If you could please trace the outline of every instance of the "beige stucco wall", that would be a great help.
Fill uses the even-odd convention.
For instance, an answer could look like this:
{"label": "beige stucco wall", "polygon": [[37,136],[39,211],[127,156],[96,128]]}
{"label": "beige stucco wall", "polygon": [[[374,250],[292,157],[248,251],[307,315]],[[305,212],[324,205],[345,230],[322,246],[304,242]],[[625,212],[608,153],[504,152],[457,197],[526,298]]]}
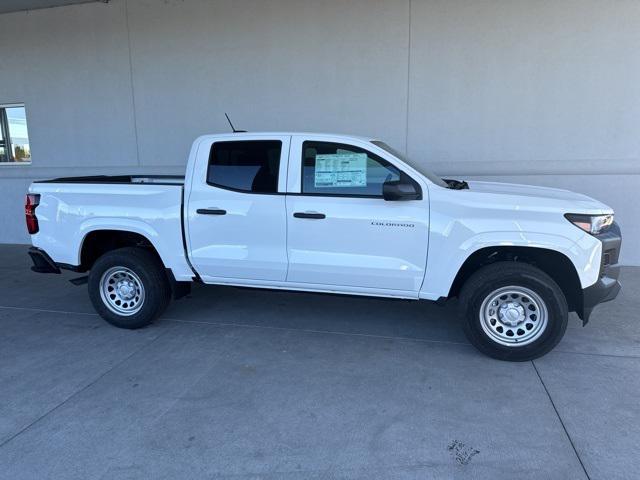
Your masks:
{"label": "beige stucco wall", "polygon": [[0,15],[0,102],[26,102],[33,162],[31,166],[0,166],[0,187],[5,193],[0,213],[0,242],[27,242],[22,210],[24,189],[32,179],[79,174],[146,172],[151,173],[181,173],[192,139],[199,134],[228,130],[222,112],[229,112],[238,126],[251,130],[310,130],[362,134],[382,138],[442,174],[554,186],[588,193],[614,206],[625,235],[622,262],[640,265],[640,27],[640,2],[633,0],[352,0],[298,1],[112,0],[109,4],[96,3]]}

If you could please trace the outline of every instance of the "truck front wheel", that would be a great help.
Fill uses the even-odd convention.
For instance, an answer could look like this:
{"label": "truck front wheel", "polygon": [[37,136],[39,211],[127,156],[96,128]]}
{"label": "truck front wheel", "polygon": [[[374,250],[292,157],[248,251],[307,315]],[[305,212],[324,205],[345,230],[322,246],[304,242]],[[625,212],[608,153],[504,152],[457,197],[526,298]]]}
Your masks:
{"label": "truck front wheel", "polygon": [[526,361],[540,357],[555,347],[562,338],[566,330],[568,321],[568,309],[566,299],[561,289],[551,277],[541,270],[529,264],[514,262],[497,262],[481,268],[470,277],[464,285],[460,295],[464,330],[469,341],[482,352],[494,358],[512,361]]}
{"label": "truck front wheel", "polygon": [[157,256],[144,248],[132,247],[125,247],[105,253],[95,263],[90,271],[88,285],[89,295],[95,309],[108,323],[121,328],[135,329],[150,325],[166,308],[170,300],[171,290],[163,267]]}

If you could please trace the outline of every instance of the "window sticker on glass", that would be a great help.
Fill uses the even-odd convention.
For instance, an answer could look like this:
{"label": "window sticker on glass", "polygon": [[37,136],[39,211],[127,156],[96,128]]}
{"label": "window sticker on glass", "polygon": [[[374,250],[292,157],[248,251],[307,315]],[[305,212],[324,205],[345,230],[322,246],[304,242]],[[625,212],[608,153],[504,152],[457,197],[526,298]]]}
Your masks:
{"label": "window sticker on glass", "polygon": [[330,187],[362,187],[367,186],[367,157],[366,153],[341,153],[339,154],[322,154],[316,155],[316,162],[314,184],[315,188]]}

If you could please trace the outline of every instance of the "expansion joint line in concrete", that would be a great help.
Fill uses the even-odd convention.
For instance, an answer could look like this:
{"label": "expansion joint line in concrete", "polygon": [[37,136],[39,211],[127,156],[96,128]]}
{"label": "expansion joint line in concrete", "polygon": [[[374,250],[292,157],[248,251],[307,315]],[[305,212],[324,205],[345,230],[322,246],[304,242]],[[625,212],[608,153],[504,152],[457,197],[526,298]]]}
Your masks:
{"label": "expansion joint line in concrete", "polygon": [[554,410],[559,421],[570,444],[582,468],[587,479],[592,480],[581,458],[569,433],[562,419],[550,393],[546,385],[535,364],[535,361],[530,361],[543,387]]}

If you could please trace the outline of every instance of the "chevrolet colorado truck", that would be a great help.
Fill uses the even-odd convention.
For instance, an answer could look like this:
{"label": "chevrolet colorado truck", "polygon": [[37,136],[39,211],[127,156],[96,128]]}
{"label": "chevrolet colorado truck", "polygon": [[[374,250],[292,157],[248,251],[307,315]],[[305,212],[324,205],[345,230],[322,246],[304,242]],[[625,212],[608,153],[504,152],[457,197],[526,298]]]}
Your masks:
{"label": "chevrolet colorado truck", "polygon": [[146,326],[162,314],[172,298],[182,297],[194,281],[212,284],[436,301],[458,297],[465,332],[470,342],[487,355],[503,360],[524,361],[546,354],[563,338],[570,312],[575,311],[585,324],[595,304],[614,299],[621,288],[618,281],[621,234],[611,208],[587,196],[557,189],[510,184],[442,179],[379,140],[354,136],[296,133],[240,133],[202,136],[194,141],[184,176],[100,176],[61,178],[32,183],[26,197],[26,220],[33,246],[30,250],[36,272],[60,273],[60,268],[87,273],[88,292],[95,309],[109,324],[132,329]]}

